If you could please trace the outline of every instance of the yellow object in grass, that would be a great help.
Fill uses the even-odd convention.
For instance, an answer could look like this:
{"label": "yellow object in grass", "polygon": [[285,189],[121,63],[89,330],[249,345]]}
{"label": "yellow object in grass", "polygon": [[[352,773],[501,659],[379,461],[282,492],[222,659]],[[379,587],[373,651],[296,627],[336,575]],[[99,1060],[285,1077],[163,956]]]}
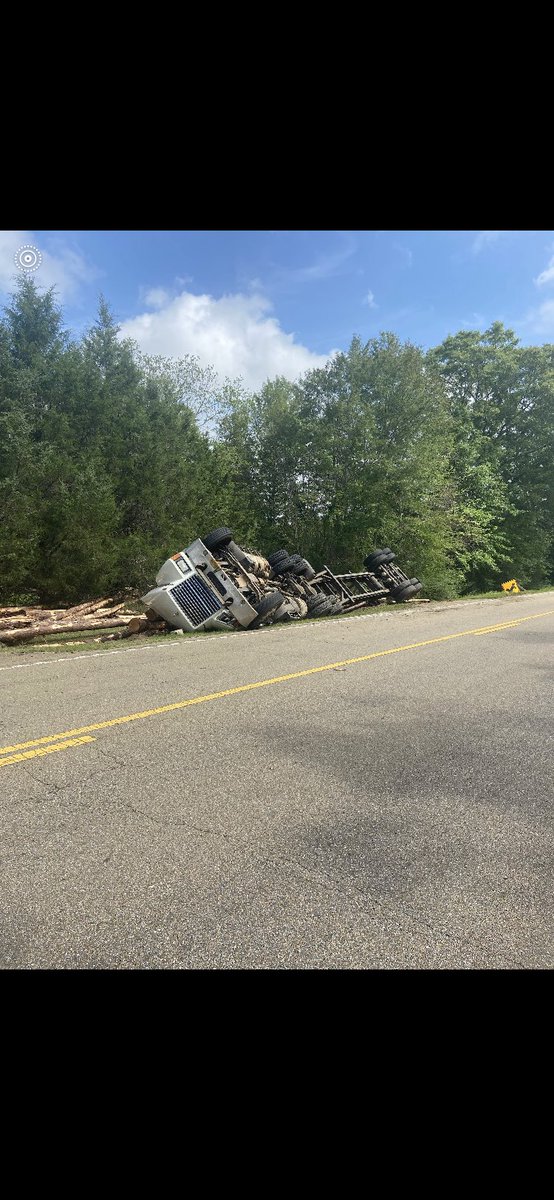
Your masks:
{"label": "yellow object in grass", "polygon": [[517,580],[513,579],[512,580],[505,582],[501,584],[502,589],[506,592],[515,593],[520,593],[522,590],[518,584]]}

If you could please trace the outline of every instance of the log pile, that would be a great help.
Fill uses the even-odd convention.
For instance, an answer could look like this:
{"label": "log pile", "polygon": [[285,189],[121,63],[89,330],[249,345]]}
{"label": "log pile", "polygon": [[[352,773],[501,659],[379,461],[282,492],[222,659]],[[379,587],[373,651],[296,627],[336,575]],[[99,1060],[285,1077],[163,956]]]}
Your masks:
{"label": "log pile", "polygon": [[[102,634],[93,640],[102,641],[145,633],[150,634],[170,631],[169,626],[151,609],[141,616],[125,611],[125,603],[113,604],[113,597],[105,597],[63,609],[48,609],[36,606],[0,607],[0,643],[7,646],[29,643],[36,639],[67,633],[91,631]],[[115,628],[119,629],[117,633],[104,632]]]}

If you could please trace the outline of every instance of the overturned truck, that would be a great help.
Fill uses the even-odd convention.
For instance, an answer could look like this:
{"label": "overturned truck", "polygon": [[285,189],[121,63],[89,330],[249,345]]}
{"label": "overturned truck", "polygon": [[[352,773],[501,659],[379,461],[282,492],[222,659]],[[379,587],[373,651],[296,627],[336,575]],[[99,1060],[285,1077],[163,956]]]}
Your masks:
{"label": "overturned truck", "polygon": [[230,529],[223,527],[206,534],[166,561],[156,577],[157,587],[142,597],[142,602],[170,625],[190,632],[206,629],[253,629],[278,622],[333,615],[386,602],[404,602],[414,597],[423,586],[417,578],[408,578],[395,563],[395,553],[388,547],[371,552],[364,560],[365,570],[336,575],[326,566],[318,573],[300,554],[281,549],[265,557],[242,548],[234,540]]}

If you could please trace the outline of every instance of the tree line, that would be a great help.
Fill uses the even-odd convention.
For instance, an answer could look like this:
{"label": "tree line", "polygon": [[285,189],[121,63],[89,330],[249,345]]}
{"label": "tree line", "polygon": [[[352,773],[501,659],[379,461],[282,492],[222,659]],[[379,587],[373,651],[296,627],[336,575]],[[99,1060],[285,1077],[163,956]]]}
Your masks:
{"label": "tree line", "polygon": [[440,598],[500,587],[499,582],[514,576],[526,587],[554,582],[554,345],[525,347],[499,321],[484,333],[462,330],[428,352],[387,332],[366,342],[354,337],[348,350],[293,383],[277,377],[252,395],[237,381],[221,382],[192,355],[178,361],[142,355],[133,342],[122,340],[108,305],[102,298],[95,325],[78,340],[69,338],[53,291],[39,292],[33,280],[22,278],[0,320],[0,602],[71,602],[128,587],[139,592],[151,586],[163,559],[215,526],[230,525],[238,542],[266,553],[282,546],[302,552],[317,568],[326,563],[338,570],[360,569],[365,555],[376,546],[392,545],[406,574],[420,576],[428,596]]}

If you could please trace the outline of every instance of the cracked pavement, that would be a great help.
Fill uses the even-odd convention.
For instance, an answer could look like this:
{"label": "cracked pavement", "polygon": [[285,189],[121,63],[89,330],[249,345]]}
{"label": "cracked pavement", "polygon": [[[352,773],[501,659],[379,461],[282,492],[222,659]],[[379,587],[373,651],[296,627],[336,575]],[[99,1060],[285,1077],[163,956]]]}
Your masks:
{"label": "cracked pavement", "polygon": [[[425,969],[550,969],[554,964],[552,869],[554,614],[486,634],[444,641],[94,731],[94,741],[0,769],[0,966],[4,969],[154,970],[159,969]],[[44,662],[39,653],[0,657],[0,725],[3,743],[11,745],[293,672],[554,610],[554,592],[461,604],[379,609],[358,617],[207,639],[183,639],[114,655]]]}

